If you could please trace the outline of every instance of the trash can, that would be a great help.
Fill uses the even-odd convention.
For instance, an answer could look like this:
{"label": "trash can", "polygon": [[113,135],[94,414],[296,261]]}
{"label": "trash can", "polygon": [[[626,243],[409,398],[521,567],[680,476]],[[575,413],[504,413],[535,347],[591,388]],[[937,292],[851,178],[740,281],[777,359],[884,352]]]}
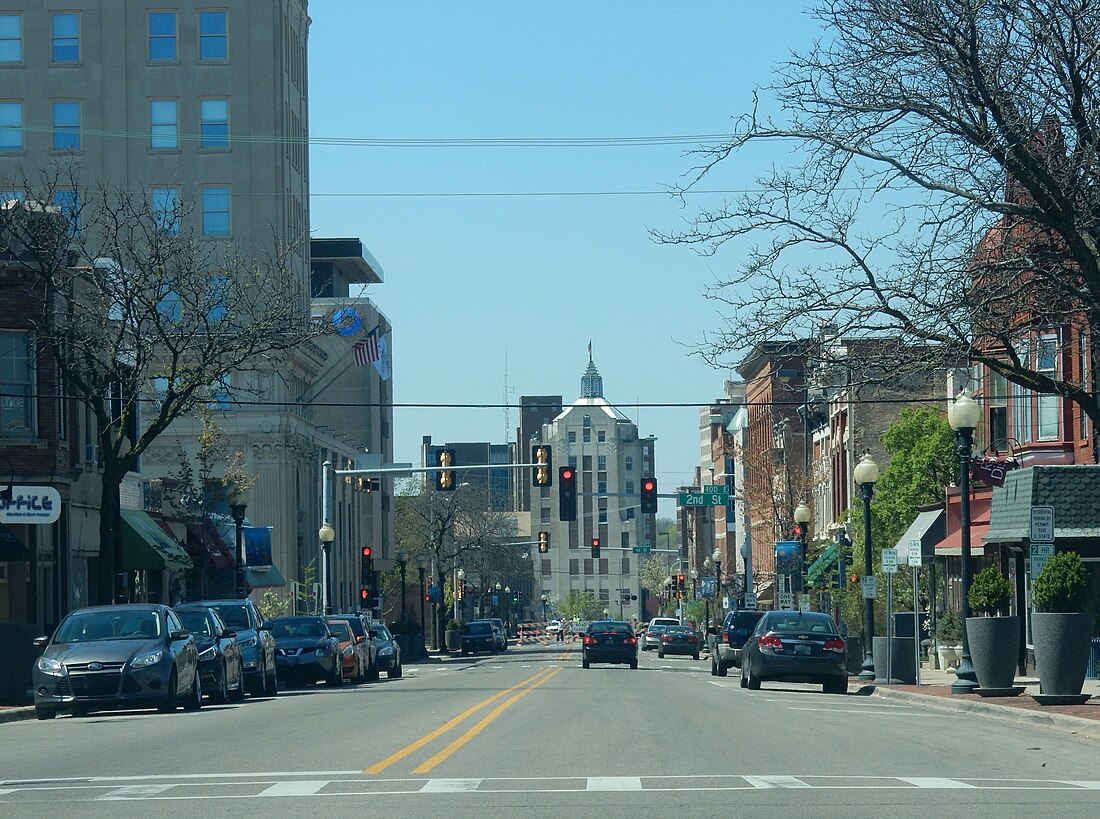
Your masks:
{"label": "trash can", "polygon": [[1086,678],[1091,679],[1096,679],[1100,678],[1100,638],[1094,636],[1091,640],[1090,653],[1086,673]]}

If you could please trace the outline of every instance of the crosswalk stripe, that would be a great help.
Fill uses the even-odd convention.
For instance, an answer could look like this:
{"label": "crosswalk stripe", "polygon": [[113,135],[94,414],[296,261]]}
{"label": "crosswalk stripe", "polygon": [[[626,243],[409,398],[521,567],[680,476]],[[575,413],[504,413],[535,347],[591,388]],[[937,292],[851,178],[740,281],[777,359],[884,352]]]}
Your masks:
{"label": "crosswalk stripe", "polygon": [[174,785],[160,784],[147,784],[143,785],[128,785],[117,788],[99,797],[100,800],[133,799],[141,799],[145,797],[158,795],[174,787]]}
{"label": "crosswalk stripe", "polygon": [[955,779],[947,778],[925,777],[897,777],[902,781],[907,782],[921,788],[948,789],[963,789],[974,788],[975,786]]}
{"label": "crosswalk stripe", "polygon": [[469,792],[477,790],[483,779],[429,779],[419,793],[440,793]]}
{"label": "crosswalk stripe", "polygon": [[619,777],[589,777],[587,780],[586,791],[642,791],[641,777],[621,776]]}
{"label": "crosswalk stripe", "polygon": [[743,776],[742,778],[756,788],[811,788],[812,786],[796,777],[790,776]]}
{"label": "crosswalk stripe", "polygon": [[316,781],[305,780],[289,782],[275,783],[258,794],[261,797],[309,796],[316,794],[330,782],[328,780]]}

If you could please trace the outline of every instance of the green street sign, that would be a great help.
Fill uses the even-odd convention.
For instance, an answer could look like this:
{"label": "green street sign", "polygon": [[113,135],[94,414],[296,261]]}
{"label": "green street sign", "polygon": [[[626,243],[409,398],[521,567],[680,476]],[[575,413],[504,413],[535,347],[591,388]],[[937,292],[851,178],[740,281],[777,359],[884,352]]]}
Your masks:
{"label": "green street sign", "polygon": [[729,488],[725,485],[704,485],[703,492],[707,494],[729,494]]}
{"label": "green street sign", "polygon": [[721,493],[693,492],[679,492],[678,496],[679,506],[724,506],[729,504],[729,495]]}
{"label": "green street sign", "polygon": [[632,553],[637,554],[651,554],[651,546],[647,545],[642,546],[636,546],[632,547]]}

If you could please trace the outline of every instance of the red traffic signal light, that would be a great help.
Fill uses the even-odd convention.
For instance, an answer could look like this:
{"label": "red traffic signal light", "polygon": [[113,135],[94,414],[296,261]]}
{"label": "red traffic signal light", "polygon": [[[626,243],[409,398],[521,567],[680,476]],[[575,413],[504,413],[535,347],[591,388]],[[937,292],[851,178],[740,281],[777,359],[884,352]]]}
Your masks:
{"label": "red traffic signal light", "polygon": [[372,554],[372,547],[368,546],[364,546],[361,553],[363,558],[371,558]]}
{"label": "red traffic signal light", "polygon": [[600,555],[600,547],[601,543],[600,538],[595,537],[591,539],[591,558],[598,558]]}
{"label": "red traffic signal light", "polygon": [[681,574],[679,574],[677,579],[679,584],[681,584],[681,585],[685,583],[685,575]]}
{"label": "red traffic signal light", "polygon": [[559,468],[559,521],[573,521],[577,518],[576,470],[571,465]]}
{"label": "red traffic signal light", "polygon": [[641,513],[646,514],[657,514],[657,487],[655,478],[650,477],[642,478],[641,485]]}
{"label": "red traffic signal light", "polygon": [[360,591],[360,599],[361,603],[365,604],[369,601],[370,593],[369,589],[366,587],[362,587]]}

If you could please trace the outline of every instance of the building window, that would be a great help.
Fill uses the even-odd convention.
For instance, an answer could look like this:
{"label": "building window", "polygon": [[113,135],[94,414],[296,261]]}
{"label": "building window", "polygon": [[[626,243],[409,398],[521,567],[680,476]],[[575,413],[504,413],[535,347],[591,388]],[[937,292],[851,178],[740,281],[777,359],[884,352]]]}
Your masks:
{"label": "building window", "polygon": [[600,508],[598,511],[598,523],[603,524],[608,524],[608,512],[606,508]]}
{"label": "building window", "polygon": [[153,220],[155,228],[171,235],[177,234],[180,226],[180,197],[178,188],[172,187],[152,187],[150,194],[150,198]]}
{"label": "building window", "polygon": [[568,465],[576,470],[577,467],[577,456],[571,454],[568,458]]}
{"label": "building window", "polygon": [[229,189],[225,187],[204,187],[202,191],[201,203],[202,207],[202,233],[206,236],[230,236],[230,204]]}
{"label": "building window", "polygon": [[198,15],[199,19],[199,60],[227,60],[227,13],[223,10],[215,11],[200,11]]}
{"label": "building window", "polygon": [[29,437],[35,435],[34,370],[31,337],[30,333],[15,331],[0,331],[0,436]]}
{"label": "building window", "polygon": [[595,567],[595,561],[591,558],[584,558],[584,575],[592,575]]}
{"label": "building window", "polygon": [[600,495],[607,495],[607,480],[602,480],[597,482],[597,493]]}
{"label": "building window", "polygon": [[603,472],[607,470],[607,455],[597,455],[597,470]]}
{"label": "building window", "polygon": [[13,200],[20,202],[24,201],[25,197],[25,192],[20,190],[0,190],[0,205]]}
{"label": "building window", "polygon": [[569,574],[572,576],[577,576],[579,573],[579,559],[574,558],[569,560]]}
{"label": "building window", "polygon": [[592,441],[591,434],[591,429],[586,426],[583,430],[583,437],[582,439],[584,443],[588,443]]}
{"label": "building window", "polygon": [[149,30],[148,59],[152,62],[171,62],[177,60],[177,16],[175,11],[151,11],[148,15]]}
{"label": "building window", "polygon": [[635,491],[635,485],[633,480],[629,480],[625,482],[624,490],[626,494],[633,494]]}
{"label": "building window", "polygon": [[632,456],[626,456],[624,460],[624,467],[625,471],[633,471],[633,460]]}
{"label": "building window", "polygon": [[567,437],[568,443],[572,444],[576,444],[576,431],[569,431]]}
{"label": "building window", "polygon": [[20,151],[24,149],[23,124],[23,102],[0,102],[0,151]]}
{"label": "building window", "polygon": [[54,151],[81,151],[81,103],[77,101],[56,101],[52,103],[53,113],[52,147]]}
{"label": "building window", "polygon": [[550,559],[541,559],[541,576],[548,577],[552,574],[551,561]]}
{"label": "building window", "polygon": [[[621,560],[621,575],[629,575],[631,572],[631,561],[629,557],[623,557]],[[629,595],[629,591],[624,589],[624,596]]]}
{"label": "building window", "polygon": [[79,236],[81,232],[81,204],[79,192],[73,189],[63,189],[55,191],[53,195],[54,203],[58,207],[68,224],[68,231],[71,236]]}
{"label": "building window", "polygon": [[[1078,364],[1078,377],[1079,383],[1083,389],[1089,390],[1091,382],[1088,349],[1088,335],[1082,331],[1079,337]],[[1083,440],[1088,434],[1088,415],[1079,407],[1080,419],[1080,435]]]}
{"label": "building window", "polygon": [[229,144],[228,107],[228,99],[203,99],[200,103],[200,147],[206,149],[227,149]]}
{"label": "building window", "polygon": [[[600,575],[606,575],[609,573],[609,558],[600,558],[598,568]],[[601,592],[601,597],[606,603],[608,599],[608,593],[606,589],[602,589]]]}
{"label": "building window", "polygon": [[587,415],[582,416],[582,426],[585,428],[591,428],[591,416]]}
{"label": "building window", "polygon": [[50,14],[51,32],[51,58],[54,63],[72,63],[79,62],[80,57],[79,36],[79,14],[74,12],[65,12]]}
{"label": "building window", "polygon": [[629,532],[620,532],[620,547],[625,549],[630,548],[629,539]]}
{"label": "building window", "polygon": [[228,277],[223,275],[211,276],[207,294],[207,303],[211,306],[207,313],[206,320],[208,324],[215,324],[225,319],[228,313],[226,303],[230,296],[230,281]]}
{"label": "building window", "polygon": [[178,102],[174,100],[150,100],[150,147],[155,150],[173,150],[179,148],[178,115]]}
{"label": "building window", "polygon": [[0,15],[0,63],[22,63],[21,15],[8,13]]}
{"label": "building window", "polygon": [[606,443],[606,431],[602,430],[597,430],[597,443]]}
{"label": "building window", "polygon": [[987,445],[997,452],[1009,449],[1007,408],[1008,400],[1007,381],[1005,377],[993,371],[986,370],[986,404],[988,412]]}
{"label": "building window", "polygon": [[[1061,401],[1059,395],[1049,394],[1038,394],[1037,399],[1037,440],[1057,440],[1059,435],[1059,420]],[[1038,338],[1036,348],[1036,371],[1054,380],[1058,375],[1057,359],[1058,349],[1058,336],[1051,334],[1044,334]]]}

